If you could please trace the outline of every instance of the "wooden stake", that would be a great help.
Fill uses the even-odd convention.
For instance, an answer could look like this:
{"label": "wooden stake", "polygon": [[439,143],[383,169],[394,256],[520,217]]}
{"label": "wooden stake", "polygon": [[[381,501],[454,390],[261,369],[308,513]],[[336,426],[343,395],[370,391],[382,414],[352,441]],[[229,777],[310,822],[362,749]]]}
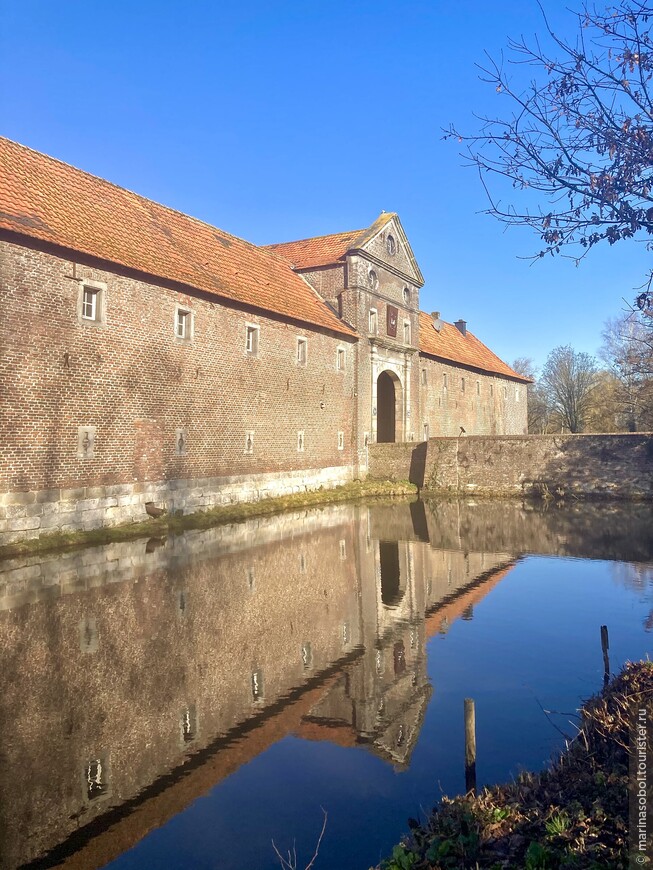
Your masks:
{"label": "wooden stake", "polygon": [[609,650],[609,645],[608,628],[606,625],[602,625],[600,629],[601,637],[601,642],[604,665],[604,687],[608,685],[610,674],[610,666],[608,650]]}
{"label": "wooden stake", "polygon": [[475,704],[474,700],[467,697],[464,702],[465,734],[465,780],[467,792],[476,792],[476,744],[475,721]]}

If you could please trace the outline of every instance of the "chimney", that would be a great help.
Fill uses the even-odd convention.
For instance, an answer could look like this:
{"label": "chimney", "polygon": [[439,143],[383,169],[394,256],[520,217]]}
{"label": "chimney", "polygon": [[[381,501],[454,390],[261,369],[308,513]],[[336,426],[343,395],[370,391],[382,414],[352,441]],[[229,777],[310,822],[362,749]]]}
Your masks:
{"label": "chimney", "polygon": [[466,336],[467,329],[466,328],[466,321],[465,321],[461,319],[454,323],[455,326],[460,332],[463,336]]}
{"label": "chimney", "polygon": [[442,323],[440,319],[440,311],[431,313],[432,322],[434,329],[438,332],[440,332],[442,328]]}

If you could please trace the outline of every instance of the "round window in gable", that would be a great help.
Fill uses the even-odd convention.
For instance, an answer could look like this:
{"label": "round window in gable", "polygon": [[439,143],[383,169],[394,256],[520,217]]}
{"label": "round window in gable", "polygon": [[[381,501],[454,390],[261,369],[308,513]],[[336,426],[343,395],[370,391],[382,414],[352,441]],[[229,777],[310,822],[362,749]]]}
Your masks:
{"label": "round window in gable", "polygon": [[369,284],[372,289],[376,289],[378,286],[378,276],[374,270],[370,270],[368,274]]}
{"label": "round window in gable", "polygon": [[396,245],[394,237],[392,235],[388,235],[386,241],[386,245],[388,253],[392,256],[394,256],[396,252]]}
{"label": "round window in gable", "polygon": [[403,298],[405,303],[408,304],[410,303],[410,289],[406,286],[403,290]]}

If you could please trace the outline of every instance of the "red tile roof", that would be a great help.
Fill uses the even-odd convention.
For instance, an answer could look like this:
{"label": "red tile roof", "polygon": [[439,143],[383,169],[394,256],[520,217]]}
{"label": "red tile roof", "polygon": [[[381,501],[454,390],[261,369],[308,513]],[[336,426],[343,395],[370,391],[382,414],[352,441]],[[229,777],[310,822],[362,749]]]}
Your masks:
{"label": "red tile roof", "polygon": [[530,379],[520,375],[500,359],[468,330],[464,336],[455,325],[440,320],[441,328],[439,332],[434,328],[432,316],[420,311],[419,330],[419,340],[420,352],[451,362],[514,379],[526,383],[531,383]]}
{"label": "red tile roof", "polygon": [[133,269],[313,325],[349,335],[355,335],[300,276],[292,271],[285,259],[205,223],[159,204],[0,136],[0,228]]}
{"label": "red tile roof", "polygon": [[265,246],[264,250],[272,251],[282,256],[298,269],[333,264],[344,258],[347,251],[356,246],[356,239],[368,231],[366,230],[356,230],[352,231]]}
{"label": "red tile roof", "polygon": [[302,269],[334,264],[343,259],[349,250],[362,247],[369,239],[373,238],[380,229],[393,218],[397,215],[391,212],[383,212],[374,222],[371,226],[363,229],[287,242],[268,245],[262,248],[280,254],[297,269]]}

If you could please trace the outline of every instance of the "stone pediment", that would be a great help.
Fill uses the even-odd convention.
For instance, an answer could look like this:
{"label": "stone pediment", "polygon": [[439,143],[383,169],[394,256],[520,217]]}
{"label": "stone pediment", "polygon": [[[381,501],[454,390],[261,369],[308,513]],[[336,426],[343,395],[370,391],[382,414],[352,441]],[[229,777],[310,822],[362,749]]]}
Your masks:
{"label": "stone pediment", "polygon": [[353,246],[347,253],[359,252],[372,261],[397,274],[419,288],[424,285],[424,280],[397,214],[393,213],[382,213],[370,228],[364,231],[357,237]]}

